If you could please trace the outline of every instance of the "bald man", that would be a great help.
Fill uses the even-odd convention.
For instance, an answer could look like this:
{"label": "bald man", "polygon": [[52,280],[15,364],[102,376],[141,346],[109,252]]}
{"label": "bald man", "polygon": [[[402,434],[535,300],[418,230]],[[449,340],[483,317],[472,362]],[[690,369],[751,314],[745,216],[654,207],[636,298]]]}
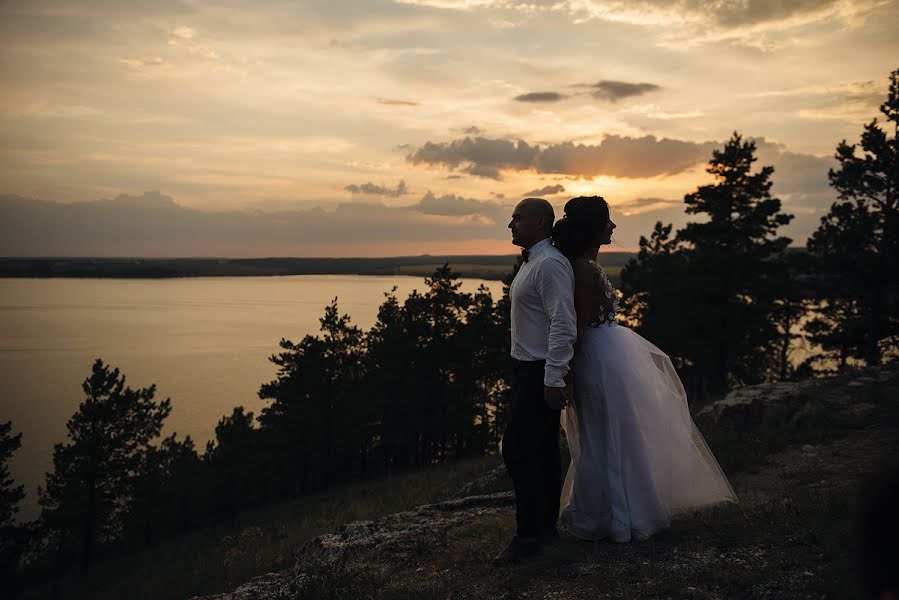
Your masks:
{"label": "bald man", "polygon": [[554,221],[554,212],[550,202],[540,198],[526,198],[515,207],[509,225],[513,244],[522,247],[523,262],[510,287],[511,311],[511,354],[513,361],[510,411],[502,441],[502,455],[513,482],[516,501],[516,534],[494,561],[499,566],[542,555],[543,547],[555,538],[562,483],[558,441],[561,410],[568,400],[565,378],[568,373],[576,335],[576,320],[574,304],[574,273],[570,262],[551,242],[550,235]]}

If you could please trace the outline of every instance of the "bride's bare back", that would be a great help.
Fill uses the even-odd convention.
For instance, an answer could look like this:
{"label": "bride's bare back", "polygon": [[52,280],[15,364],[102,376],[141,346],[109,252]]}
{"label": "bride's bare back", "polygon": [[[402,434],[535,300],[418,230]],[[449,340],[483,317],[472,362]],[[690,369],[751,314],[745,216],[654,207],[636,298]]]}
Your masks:
{"label": "bride's bare back", "polygon": [[603,269],[593,260],[586,257],[576,257],[572,263],[575,274],[575,303],[579,332],[584,326],[594,327],[605,324],[616,322],[618,303],[617,291],[612,285]]}

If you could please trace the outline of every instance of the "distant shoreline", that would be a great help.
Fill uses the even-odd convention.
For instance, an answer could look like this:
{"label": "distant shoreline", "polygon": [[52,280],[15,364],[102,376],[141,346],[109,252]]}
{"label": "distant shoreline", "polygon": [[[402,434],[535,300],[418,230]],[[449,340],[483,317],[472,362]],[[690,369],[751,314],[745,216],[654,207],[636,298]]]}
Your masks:
{"label": "distant shoreline", "polygon": [[[461,277],[500,280],[512,271],[518,255],[422,255],[418,256],[371,258],[154,258],[130,257],[0,257],[0,278],[86,278],[151,279],[185,277],[305,275],[404,275],[422,277],[432,275],[435,269],[447,262],[453,272]],[[604,264],[609,267],[621,267],[637,253],[610,252],[601,255]]]}

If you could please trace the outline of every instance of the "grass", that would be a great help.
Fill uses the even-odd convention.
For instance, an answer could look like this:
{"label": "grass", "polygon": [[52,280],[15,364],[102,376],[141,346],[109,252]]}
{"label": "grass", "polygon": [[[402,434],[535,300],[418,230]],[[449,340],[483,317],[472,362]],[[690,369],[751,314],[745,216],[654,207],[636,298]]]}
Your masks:
{"label": "grass", "polygon": [[[505,598],[640,598],[655,599],[690,598],[778,598],[783,597],[852,598],[855,592],[850,550],[848,545],[854,489],[846,485],[819,495],[797,491],[796,496],[774,497],[754,506],[728,505],[713,507],[676,518],[671,529],[644,543],[621,544],[559,541],[538,561],[507,568],[494,568],[489,559],[504,545],[515,525],[512,511],[478,520],[450,535],[446,546],[420,556],[413,564],[398,564],[388,573],[344,571],[344,579],[309,597],[318,598],[366,598],[383,600]],[[810,595],[797,597],[799,590]]]}
{"label": "grass", "polygon": [[[350,521],[371,519],[449,497],[466,483],[501,463],[499,456],[487,456],[438,466],[381,480],[349,485],[293,500],[259,508],[239,515],[236,526],[220,525],[193,532],[181,538],[161,543],[138,554],[100,561],[85,578],[72,571],[60,584],[61,597],[68,599],[183,600],[191,596],[229,591],[256,575],[283,569],[293,564],[291,551],[304,542]],[[51,597],[48,584],[30,590],[22,597],[30,599]]]}

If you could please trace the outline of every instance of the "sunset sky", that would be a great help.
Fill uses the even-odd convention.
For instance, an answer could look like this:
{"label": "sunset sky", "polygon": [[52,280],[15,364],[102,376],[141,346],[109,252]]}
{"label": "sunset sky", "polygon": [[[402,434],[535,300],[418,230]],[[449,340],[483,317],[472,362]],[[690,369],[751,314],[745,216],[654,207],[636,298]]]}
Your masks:
{"label": "sunset sky", "polygon": [[558,209],[574,195],[601,194],[611,203],[618,227],[614,249],[632,250],[657,220],[683,224],[682,197],[710,179],[704,168],[712,152],[735,131],[758,141],[760,164],[774,165],[774,192],[796,219],[783,231],[801,245],[834,199],[826,174],[839,140],[854,142],[886,96],[888,74],[899,65],[899,2],[867,0],[667,0],[518,2],[514,0],[428,0],[307,2],[83,1],[75,2],[2,2],[0,127],[0,214],[4,222],[0,255],[293,256],[380,256],[430,253],[515,253],[506,226],[512,206],[525,195],[545,195]]}

